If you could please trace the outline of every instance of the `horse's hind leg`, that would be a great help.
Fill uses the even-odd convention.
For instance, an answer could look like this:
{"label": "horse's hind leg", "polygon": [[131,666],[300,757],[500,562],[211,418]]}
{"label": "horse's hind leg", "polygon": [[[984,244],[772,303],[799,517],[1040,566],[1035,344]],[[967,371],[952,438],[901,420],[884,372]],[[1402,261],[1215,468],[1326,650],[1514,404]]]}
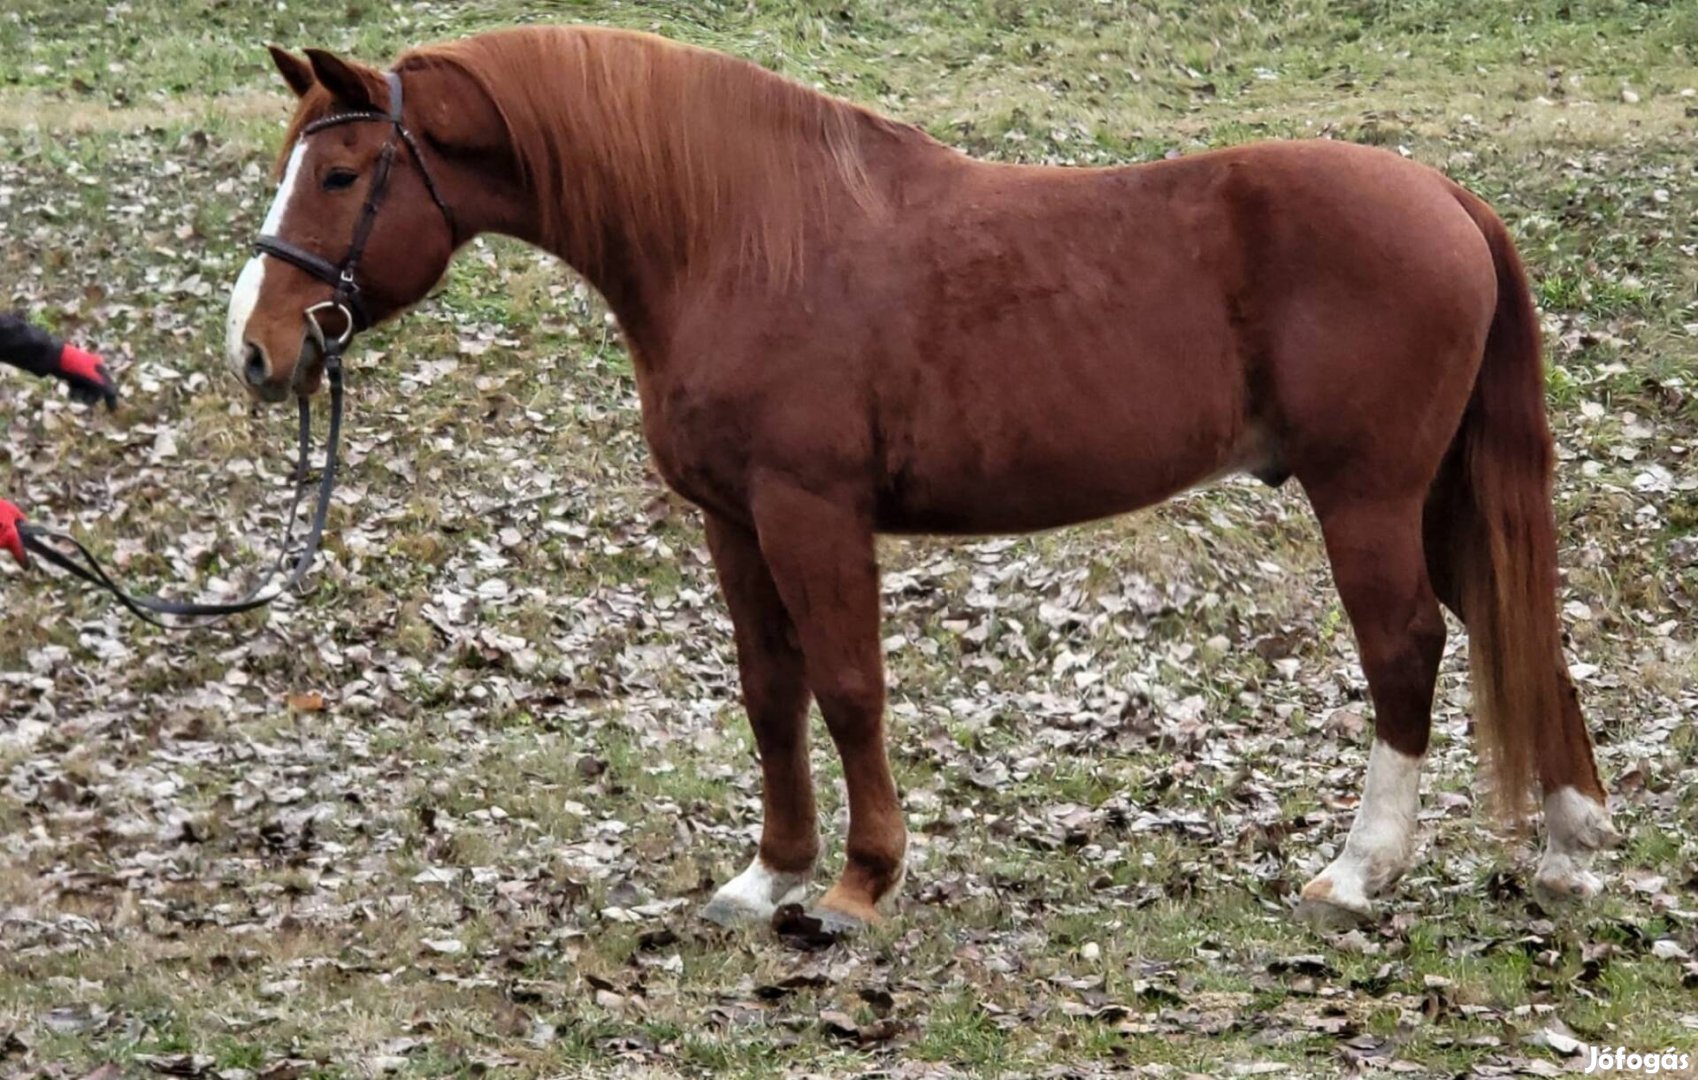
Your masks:
{"label": "horse's hind leg", "polygon": [[1342,853],[1302,890],[1301,916],[1328,925],[1371,916],[1370,898],[1396,881],[1410,865],[1414,854],[1421,765],[1427,749],[1434,689],[1445,636],[1442,614],[1428,578],[1422,542],[1422,497],[1380,499],[1338,498],[1311,489],[1339,593],[1354,630],[1375,711],[1375,741],[1370,754],[1362,798]]}
{"label": "horse's hind leg", "polygon": [[744,871],[720,888],[702,911],[704,917],[723,924],[770,917],[778,905],[802,900],[818,854],[818,826],[810,768],[807,717],[809,695],[795,630],[778,594],[754,533],[709,515],[706,532],[719,580],[733,620],[744,703],[755,738],[763,775],[763,822],[758,854]]}
{"label": "horse's hind leg", "polygon": [[[1620,842],[1606,807],[1606,794],[1597,773],[1591,742],[1567,665],[1559,650],[1552,660],[1560,714],[1553,719],[1550,735],[1539,740],[1534,751],[1544,803],[1546,846],[1535,875],[1535,893],[1547,902],[1594,896],[1602,889],[1602,881],[1591,869],[1595,854]],[[1472,498],[1461,456],[1453,453],[1435,481],[1426,511],[1426,544],[1429,573],[1439,598],[1474,635],[1483,630],[1465,608],[1467,559],[1485,559],[1485,529]],[[1471,640],[1470,649],[1481,646]]]}

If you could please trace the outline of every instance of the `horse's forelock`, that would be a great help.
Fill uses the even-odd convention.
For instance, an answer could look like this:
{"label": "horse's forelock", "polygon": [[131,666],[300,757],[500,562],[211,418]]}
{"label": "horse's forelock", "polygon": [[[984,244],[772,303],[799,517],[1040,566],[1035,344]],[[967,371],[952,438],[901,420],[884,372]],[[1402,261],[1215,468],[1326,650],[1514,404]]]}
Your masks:
{"label": "horse's forelock", "polygon": [[331,94],[321,86],[315,84],[299,101],[295,113],[291,119],[274,161],[273,180],[281,180],[290,157],[304,130],[308,125],[332,112],[334,104]]}

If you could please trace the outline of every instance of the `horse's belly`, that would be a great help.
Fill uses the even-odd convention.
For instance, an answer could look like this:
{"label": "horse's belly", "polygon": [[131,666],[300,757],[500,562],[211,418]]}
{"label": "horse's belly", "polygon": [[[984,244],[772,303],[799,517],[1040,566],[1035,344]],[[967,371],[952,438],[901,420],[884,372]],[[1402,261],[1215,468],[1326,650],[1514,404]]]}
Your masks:
{"label": "horse's belly", "polygon": [[892,463],[877,509],[880,531],[900,533],[975,534],[1037,531],[1098,519],[1153,505],[1212,478],[1232,472],[1266,469],[1270,454],[1259,431],[1230,417],[1191,417],[1186,421],[1118,427],[1016,425],[1000,439],[980,431],[975,438]]}

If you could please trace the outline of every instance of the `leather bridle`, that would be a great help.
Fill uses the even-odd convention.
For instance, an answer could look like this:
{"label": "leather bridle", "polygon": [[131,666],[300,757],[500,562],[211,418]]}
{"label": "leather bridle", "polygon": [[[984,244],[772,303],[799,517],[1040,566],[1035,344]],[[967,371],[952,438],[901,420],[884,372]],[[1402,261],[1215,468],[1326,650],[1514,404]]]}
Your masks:
{"label": "leather bridle", "polygon": [[351,123],[374,122],[390,124],[391,131],[381,151],[365,203],[356,222],[349,248],[340,264],[333,264],[323,257],[273,235],[260,234],[254,245],[258,252],[283,260],[336,289],[332,299],[309,307],[304,314],[320,345],[326,340],[316,316],[320,310],[337,309],[345,318],[340,343],[344,346],[356,331],[367,329],[372,324],[360,296],[356,272],[375,223],[397,153],[397,144],[405,145],[418,168],[428,192],[445,219],[452,238],[456,220],[441,194],[412,134],[402,120],[403,91],[398,73],[386,72],[390,101],[389,112],[355,111],[332,114],[308,124],[300,134],[303,140],[321,131]]}

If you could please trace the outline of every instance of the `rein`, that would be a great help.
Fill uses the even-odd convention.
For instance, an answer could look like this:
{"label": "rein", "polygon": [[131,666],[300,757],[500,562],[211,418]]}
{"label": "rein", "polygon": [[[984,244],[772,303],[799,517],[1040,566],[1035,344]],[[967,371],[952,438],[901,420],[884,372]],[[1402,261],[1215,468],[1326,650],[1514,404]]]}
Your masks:
{"label": "rein", "polygon": [[[169,624],[155,616],[198,617],[215,621],[269,604],[284,592],[296,589],[310,570],[326,525],[339,457],[340,432],[343,409],[342,345],[333,343],[325,356],[325,372],[330,382],[331,411],[325,459],[312,526],[292,572],[281,585],[271,589],[272,580],[285,564],[299,510],[299,487],[291,507],[278,557],[261,582],[241,599],[228,602],[175,601],[152,595],[132,595],[116,583],[93,554],[68,532],[28,522],[18,524],[22,544],[36,556],[82,580],[110,592],[120,604],[141,620],[165,629],[188,629],[202,624]],[[299,483],[309,471],[311,410],[306,396],[299,396],[299,451],[295,475]],[[53,542],[71,545],[75,556],[66,553]]]}
{"label": "rein", "polygon": [[[273,235],[260,234],[253,245],[259,253],[281,259],[335,288],[331,299],[309,306],[302,314],[319,349],[330,390],[331,406],[324,462],[311,528],[290,575],[277,587],[271,583],[285,565],[299,510],[301,484],[308,475],[311,443],[311,405],[301,385],[308,365],[297,366],[294,378],[299,414],[299,451],[294,477],[298,486],[285,527],[280,553],[259,584],[241,599],[227,602],[176,601],[152,595],[132,595],[117,584],[85,546],[64,531],[28,522],[18,524],[23,545],[35,555],[86,582],[110,592],[127,610],[147,623],[166,629],[188,629],[203,623],[177,624],[163,622],[157,616],[217,620],[263,607],[289,591],[296,591],[310,570],[326,525],[338,466],[344,395],[342,354],[356,333],[372,325],[356,281],[356,272],[387,188],[398,142],[404,143],[414,158],[427,189],[448,224],[452,238],[456,226],[413,137],[402,121],[403,89],[397,72],[386,72],[390,101],[389,110],[339,113],[317,120],[303,129],[301,139],[328,128],[354,122],[379,122],[391,125],[346,255],[339,266]],[[328,308],[340,312],[344,320],[341,334],[328,339],[317,315]],[[54,543],[68,544],[76,555],[69,554]]]}

